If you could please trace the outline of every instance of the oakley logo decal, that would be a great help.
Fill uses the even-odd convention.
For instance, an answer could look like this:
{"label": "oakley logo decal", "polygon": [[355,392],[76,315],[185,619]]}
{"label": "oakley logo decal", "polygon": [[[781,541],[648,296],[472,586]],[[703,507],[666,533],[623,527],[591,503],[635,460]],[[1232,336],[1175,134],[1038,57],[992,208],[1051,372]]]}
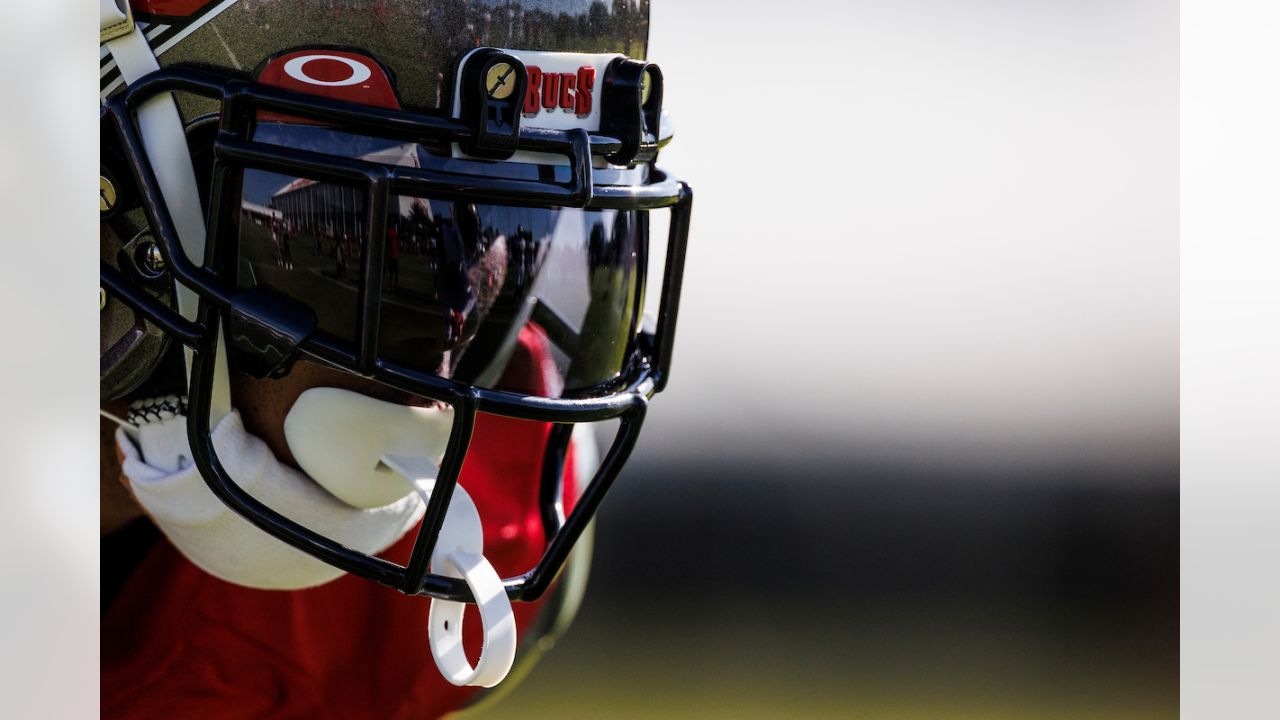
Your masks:
{"label": "oakley logo decal", "polygon": [[[363,83],[371,77],[372,71],[368,66],[352,58],[325,54],[314,54],[295,57],[286,62],[283,69],[286,75],[296,80],[313,85],[329,87],[336,87],[356,85]],[[346,68],[336,67],[333,63],[339,63]]]}
{"label": "oakley logo decal", "polygon": [[552,111],[558,108],[565,112],[571,112],[580,117],[585,117],[590,114],[593,106],[593,90],[596,74],[596,67],[584,66],[578,69],[577,73],[544,73],[540,67],[531,65],[527,67],[528,79],[528,87],[522,114],[528,117],[535,116],[544,110]]}

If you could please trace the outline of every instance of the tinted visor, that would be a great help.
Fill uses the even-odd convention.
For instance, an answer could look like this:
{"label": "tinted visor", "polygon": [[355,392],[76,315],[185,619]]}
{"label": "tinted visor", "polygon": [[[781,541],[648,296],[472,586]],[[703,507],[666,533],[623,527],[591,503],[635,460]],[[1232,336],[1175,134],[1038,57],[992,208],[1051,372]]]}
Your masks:
{"label": "tinted visor", "polygon": [[[398,364],[488,388],[522,390],[506,371],[517,351],[521,329],[547,334],[556,367],[534,369],[553,395],[588,395],[611,390],[633,356],[646,269],[647,212],[510,207],[393,194],[388,204],[380,310],[379,355]],[[354,344],[360,312],[361,265],[371,222],[366,194],[359,188],[259,170],[244,170],[239,217],[239,287],[265,285],[313,308],[320,331]],[[282,122],[259,122],[253,140],[388,164],[520,179],[566,180],[568,167],[461,160],[419,145],[351,135],[320,126]]]}

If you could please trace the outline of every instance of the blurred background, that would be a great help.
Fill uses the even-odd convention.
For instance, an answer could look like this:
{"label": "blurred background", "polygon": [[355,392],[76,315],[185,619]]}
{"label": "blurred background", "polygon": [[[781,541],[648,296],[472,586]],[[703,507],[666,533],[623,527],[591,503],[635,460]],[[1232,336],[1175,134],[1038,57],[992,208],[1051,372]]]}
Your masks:
{"label": "blurred background", "polygon": [[786,3],[704,0],[653,3],[650,57],[663,66],[677,135],[663,162],[694,185],[697,195],[673,380],[651,410],[639,448],[602,510],[591,586],[576,625],[508,699],[479,717],[632,718],[1171,718],[1178,713],[1178,5],[1161,0],[796,0]]}

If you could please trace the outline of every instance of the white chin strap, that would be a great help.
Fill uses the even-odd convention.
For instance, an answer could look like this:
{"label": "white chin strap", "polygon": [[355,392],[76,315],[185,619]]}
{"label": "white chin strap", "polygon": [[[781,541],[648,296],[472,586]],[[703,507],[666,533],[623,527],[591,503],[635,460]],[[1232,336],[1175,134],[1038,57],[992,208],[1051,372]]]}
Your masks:
{"label": "white chin strap", "polygon": [[[427,504],[452,427],[453,409],[410,407],[373,399],[360,394],[335,388],[312,388],[301,394],[284,421],[286,440],[300,467],[333,496],[354,507],[377,508],[417,493]],[[432,599],[429,620],[429,640],[434,659],[443,676],[455,685],[492,687],[505,678],[513,665],[516,649],[515,618],[501,578],[483,555],[483,529],[479,513],[465,489],[456,485],[429,565],[435,574],[464,579],[477,602],[484,635],[480,656],[474,668],[468,661],[462,643],[462,624],[466,604]]]}

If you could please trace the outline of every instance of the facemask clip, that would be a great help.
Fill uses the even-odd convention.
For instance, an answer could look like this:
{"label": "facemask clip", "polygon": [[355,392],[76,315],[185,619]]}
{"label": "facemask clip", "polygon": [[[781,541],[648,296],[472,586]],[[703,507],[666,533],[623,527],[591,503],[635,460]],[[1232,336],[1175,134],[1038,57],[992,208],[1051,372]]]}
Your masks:
{"label": "facemask clip", "polygon": [[238,292],[232,297],[227,334],[228,349],[234,354],[234,366],[256,378],[277,377],[287,373],[296,357],[296,349],[314,330],[317,324],[316,315],[312,309],[265,286],[259,285]]}

